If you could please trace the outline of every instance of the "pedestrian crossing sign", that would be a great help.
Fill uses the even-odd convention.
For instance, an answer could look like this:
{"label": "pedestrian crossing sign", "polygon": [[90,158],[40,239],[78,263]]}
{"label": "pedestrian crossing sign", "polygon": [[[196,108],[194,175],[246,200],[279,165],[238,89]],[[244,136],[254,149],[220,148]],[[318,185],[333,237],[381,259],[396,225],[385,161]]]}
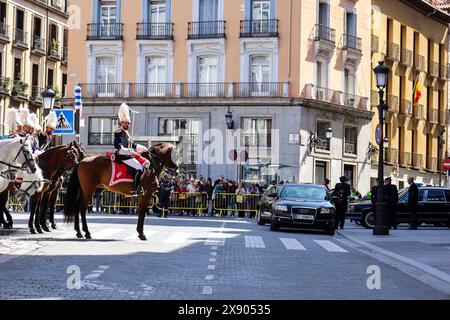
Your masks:
{"label": "pedestrian crossing sign", "polygon": [[71,134],[75,134],[75,125],[74,120],[75,118],[74,114],[74,110],[66,109],[60,109],[58,110],[53,110],[56,112],[57,118],[57,124],[55,129],[53,133],[56,134],[62,135]]}

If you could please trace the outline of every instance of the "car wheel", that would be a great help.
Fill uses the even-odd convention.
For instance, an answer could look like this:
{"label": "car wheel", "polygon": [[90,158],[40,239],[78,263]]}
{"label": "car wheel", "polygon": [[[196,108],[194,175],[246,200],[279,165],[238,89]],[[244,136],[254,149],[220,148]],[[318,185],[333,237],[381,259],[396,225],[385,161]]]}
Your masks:
{"label": "car wheel", "polygon": [[261,210],[258,215],[257,221],[258,225],[265,225],[266,223],[266,222],[262,217],[262,215]]}
{"label": "car wheel", "polygon": [[276,224],[276,223],[273,218],[270,225],[270,231],[279,231],[280,228],[278,224]]}
{"label": "car wheel", "polygon": [[325,230],[325,232],[327,235],[334,236],[336,231],[334,227],[332,228],[328,228],[330,229]]}
{"label": "car wheel", "polygon": [[375,213],[371,211],[367,211],[362,214],[362,218],[361,223],[366,229],[373,229],[375,226]]}

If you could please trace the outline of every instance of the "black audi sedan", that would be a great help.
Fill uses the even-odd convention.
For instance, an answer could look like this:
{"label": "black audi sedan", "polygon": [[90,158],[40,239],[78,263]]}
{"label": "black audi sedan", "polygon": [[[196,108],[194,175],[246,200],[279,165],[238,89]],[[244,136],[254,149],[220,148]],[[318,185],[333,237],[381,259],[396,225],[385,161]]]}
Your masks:
{"label": "black audi sedan", "polygon": [[269,188],[262,198],[260,204],[260,210],[258,220],[259,225],[270,221],[270,231],[278,231],[281,227],[322,230],[331,236],[335,234],[334,222],[335,218],[335,208],[331,202],[331,197],[327,189],[323,185],[309,184],[287,184]]}
{"label": "black audi sedan", "polygon": [[[450,188],[426,186],[419,186],[419,199],[417,216],[419,224],[427,224],[437,226],[448,226],[450,229]],[[375,215],[370,201],[363,201],[350,204],[345,218],[360,222],[365,228],[370,229],[375,227]],[[408,203],[408,188],[405,188],[399,191],[399,201],[397,204],[396,213],[397,223],[408,223],[411,221],[410,214],[407,203]]]}

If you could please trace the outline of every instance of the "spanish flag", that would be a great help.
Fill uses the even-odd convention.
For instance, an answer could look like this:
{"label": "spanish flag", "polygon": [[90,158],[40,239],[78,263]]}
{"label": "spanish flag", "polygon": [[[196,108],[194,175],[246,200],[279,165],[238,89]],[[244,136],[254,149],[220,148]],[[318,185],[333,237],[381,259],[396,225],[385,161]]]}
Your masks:
{"label": "spanish flag", "polygon": [[414,88],[414,92],[413,97],[414,105],[417,105],[422,95],[420,82],[419,79],[419,75],[417,75],[415,82]]}

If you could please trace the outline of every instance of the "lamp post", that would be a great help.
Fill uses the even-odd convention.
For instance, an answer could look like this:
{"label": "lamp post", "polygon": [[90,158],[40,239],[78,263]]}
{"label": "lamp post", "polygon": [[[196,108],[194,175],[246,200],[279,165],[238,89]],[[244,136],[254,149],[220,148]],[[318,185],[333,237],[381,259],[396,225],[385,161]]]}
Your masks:
{"label": "lamp post", "polygon": [[55,100],[56,93],[55,92],[51,87],[52,86],[48,86],[41,94],[43,101],[44,110],[45,109],[49,109],[49,110],[53,109]]}
{"label": "lamp post", "polygon": [[385,66],[383,61],[380,61],[378,66],[374,68],[375,77],[376,81],[376,85],[379,91],[379,100],[378,111],[380,132],[379,147],[378,175],[376,211],[376,225],[373,231],[373,235],[389,235],[389,228],[387,225],[387,221],[383,186],[384,174],[384,147],[385,141],[383,137],[383,131],[384,119],[386,115],[386,105],[384,102],[384,91],[387,85],[389,69]]}
{"label": "lamp post", "polygon": [[440,135],[438,139],[438,162],[439,180],[439,186],[443,185],[442,184],[442,160],[442,149],[446,142],[445,141],[445,132],[446,132],[444,128],[441,128],[440,133]]}
{"label": "lamp post", "polygon": [[230,107],[228,107],[228,111],[226,115],[225,115],[227,127],[229,129],[234,129],[234,125],[233,114],[230,109]]}

